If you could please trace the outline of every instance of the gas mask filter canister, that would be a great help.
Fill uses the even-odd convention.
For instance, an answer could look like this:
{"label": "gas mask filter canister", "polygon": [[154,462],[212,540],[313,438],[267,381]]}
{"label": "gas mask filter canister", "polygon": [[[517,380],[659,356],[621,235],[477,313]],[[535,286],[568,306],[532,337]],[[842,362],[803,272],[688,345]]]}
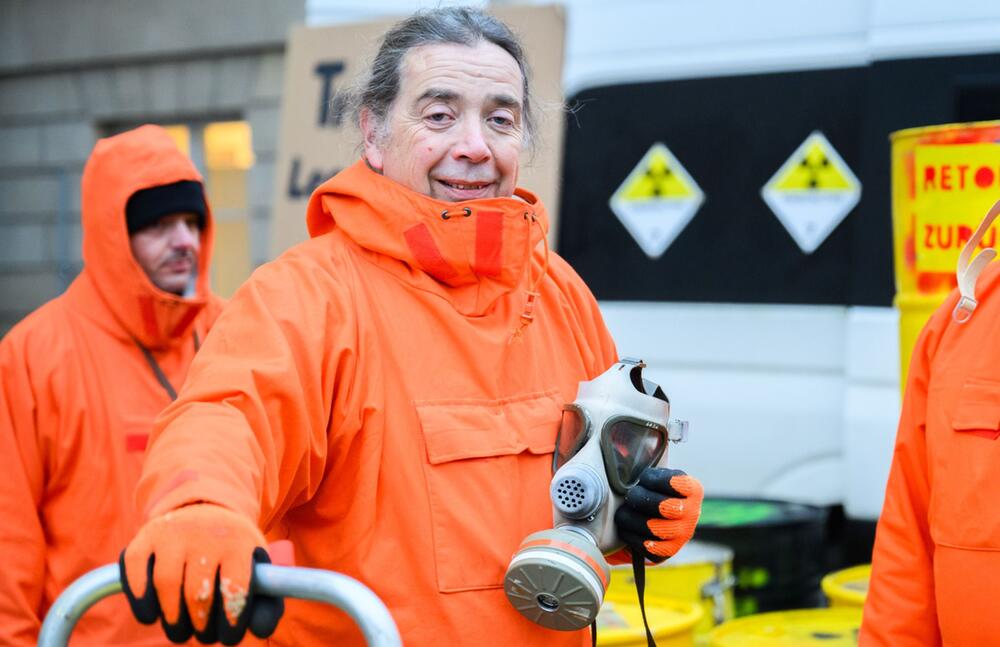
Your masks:
{"label": "gas mask filter canister", "polygon": [[685,440],[688,423],[669,419],[670,403],[660,387],[642,378],[643,361],[625,358],[593,380],[580,383],[575,402],[565,405],[554,456],[550,496],[553,505],[554,529],[533,533],[524,539],[508,567],[503,586],[508,599],[523,616],[547,628],[567,631],[581,629],[595,621],[610,579],[610,568],[604,556],[622,548],[614,523],[614,513],[623,502],[626,491],[637,483],[644,469],[667,464],[667,442]]}

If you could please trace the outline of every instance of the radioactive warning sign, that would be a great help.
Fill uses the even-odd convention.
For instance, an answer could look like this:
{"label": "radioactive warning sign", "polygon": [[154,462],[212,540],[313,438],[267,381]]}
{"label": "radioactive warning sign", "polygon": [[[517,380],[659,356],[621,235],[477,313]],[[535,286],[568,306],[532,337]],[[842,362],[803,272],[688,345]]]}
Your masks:
{"label": "radioactive warning sign", "polygon": [[649,150],[630,173],[609,200],[609,206],[647,256],[654,259],[659,258],[694,216],[704,200],[704,194],[691,176],[663,143],[657,142]]}
{"label": "radioactive warning sign", "polygon": [[810,255],[832,233],[859,201],[861,194],[861,183],[822,133],[816,131],[809,135],[763,187],[761,193],[762,197],[803,252]]}

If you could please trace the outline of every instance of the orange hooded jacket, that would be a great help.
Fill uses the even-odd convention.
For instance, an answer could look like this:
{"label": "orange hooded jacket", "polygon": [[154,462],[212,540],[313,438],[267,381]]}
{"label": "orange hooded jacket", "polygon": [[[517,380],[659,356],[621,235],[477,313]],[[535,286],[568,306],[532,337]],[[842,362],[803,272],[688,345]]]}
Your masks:
{"label": "orange hooded jacket", "polygon": [[976,289],[979,304],[968,323],[954,323],[951,314],[958,300],[957,291],[939,308],[921,334],[912,357],[887,492],[876,535],[871,578],[859,643],[863,647],[983,647],[1000,643],[1000,500],[1000,264],[993,263],[981,274]]}
{"label": "orange hooded jacket", "polygon": [[[581,646],[589,641],[588,632],[563,633],[546,630],[521,617],[507,601],[500,585],[510,559],[525,535],[553,524],[548,492],[552,454],[563,403],[574,399],[578,382],[596,377],[616,360],[615,350],[593,296],[568,265],[553,254],[546,265],[542,240],[547,223],[543,205],[521,189],[515,197],[447,203],[413,192],[357,163],[322,185],[311,198],[307,218],[312,238],[257,271],[234,296],[195,362],[180,398],[159,417],[136,498],[150,517],[199,500],[219,504],[255,519],[271,538],[290,538],[298,565],[344,572],[369,586],[388,606],[407,645]],[[270,645],[364,645],[361,634],[345,614],[322,604],[291,600]],[[538,283],[533,322],[516,335],[531,285]]]}
{"label": "orange hooded jacket", "polygon": [[[141,518],[134,510],[133,495],[153,419],[171,400],[136,344],[136,339],[149,350],[174,388],[180,388],[195,352],[195,333],[203,340],[222,303],[209,292],[208,271],[212,245],[212,219],[209,213],[202,232],[196,298],[181,298],[155,288],[131,254],[125,216],[126,201],[137,190],[184,180],[201,180],[197,171],[161,128],[148,126],[98,142],[84,170],[82,185],[83,270],[64,294],[47,303],[16,325],[0,343],[0,520],[0,644],[9,647],[34,646],[41,619],[57,596],[70,582],[91,569],[117,560],[119,552],[138,529]],[[159,627],[142,627],[132,618],[123,595],[99,604],[84,616],[73,634],[72,645],[167,645]]]}

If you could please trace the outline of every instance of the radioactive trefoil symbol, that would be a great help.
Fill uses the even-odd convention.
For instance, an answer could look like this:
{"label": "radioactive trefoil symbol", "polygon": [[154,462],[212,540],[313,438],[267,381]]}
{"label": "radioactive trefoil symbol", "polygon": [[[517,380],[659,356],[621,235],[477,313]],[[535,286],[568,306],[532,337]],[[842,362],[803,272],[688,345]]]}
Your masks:
{"label": "radioactive trefoil symbol", "polygon": [[609,205],[612,211],[646,255],[653,259],[659,258],[692,219],[704,201],[704,195],[698,185],[664,143],[658,142],[651,147],[610,198]]}
{"label": "radioactive trefoil symbol", "polygon": [[795,242],[806,255],[815,251],[838,226],[860,200],[862,185],[825,136],[818,130],[809,135],[776,172],[761,190],[762,197]]}

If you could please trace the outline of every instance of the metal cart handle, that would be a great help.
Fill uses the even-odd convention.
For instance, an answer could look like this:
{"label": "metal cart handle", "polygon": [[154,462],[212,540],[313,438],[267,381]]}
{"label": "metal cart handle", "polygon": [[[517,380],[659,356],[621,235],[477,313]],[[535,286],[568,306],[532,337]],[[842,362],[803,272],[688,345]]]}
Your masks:
{"label": "metal cart handle", "polygon": [[[401,647],[402,643],[396,625],[385,605],[370,589],[353,578],[327,570],[257,564],[254,573],[254,590],[260,593],[329,603],[343,610],[359,625],[368,645],[379,647]],[[68,587],[56,600],[46,616],[41,629],[38,643],[38,647],[65,647],[76,623],[86,610],[102,599],[122,590],[119,565],[109,564],[85,574]]]}

